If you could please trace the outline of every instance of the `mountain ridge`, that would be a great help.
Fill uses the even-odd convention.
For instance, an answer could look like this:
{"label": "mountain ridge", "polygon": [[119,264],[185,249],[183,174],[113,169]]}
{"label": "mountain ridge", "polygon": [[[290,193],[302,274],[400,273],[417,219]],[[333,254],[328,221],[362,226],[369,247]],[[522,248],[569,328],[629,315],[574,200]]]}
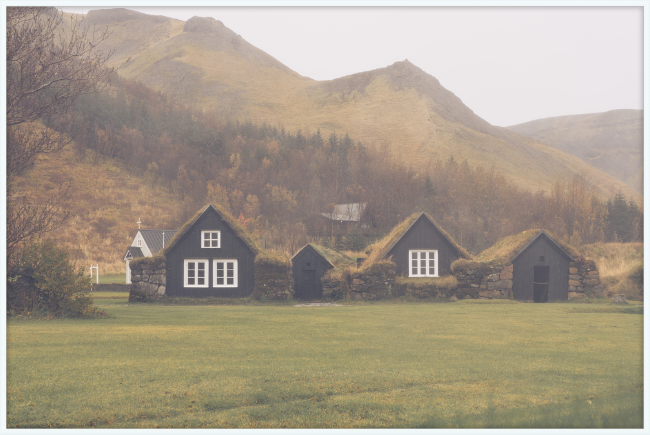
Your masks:
{"label": "mountain ridge", "polygon": [[643,110],[620,109],[605,112],[551,117],[507,127],[511,130],[530,137],[573,155],[618,179],[642,194],[643,190]]}
{"label": "mountain ridge", "polygon": [[[189,106],[216,111],[224,117],[281,126],[291,130],[315,131],[319,128],[324,134],[346,132],[355,139],[371,144],[384,145],[415,167],[424,169],[430,161],[451,157],[500,170],[523,188],[549,190],[558,179],[569,179],[577,172],[585,172],[605,197],[612,195],[612,186],[641,202],[643,197],[612,177],[555,151],[553,147],[503,127],[492,126],[476,114],[436,79],[407,60],[395,63],[387,67],[326,81],[316,81],[301,75],[247,42],[216,19],[195,17],[187,21],[154,19],[122,12],[109,13],[99,10],[87,14],[93,23],[103,23],[102,15],[107,14],[106,25],[115,32],[105,48],[117,47],[118,53],[114,63],[128,55],[133,58],[120,72],[125,78],[142,81],[147,86],[163,92]],[[132,40],[139,30],[132,27],[152,29],[144,43],[137,45]]]}

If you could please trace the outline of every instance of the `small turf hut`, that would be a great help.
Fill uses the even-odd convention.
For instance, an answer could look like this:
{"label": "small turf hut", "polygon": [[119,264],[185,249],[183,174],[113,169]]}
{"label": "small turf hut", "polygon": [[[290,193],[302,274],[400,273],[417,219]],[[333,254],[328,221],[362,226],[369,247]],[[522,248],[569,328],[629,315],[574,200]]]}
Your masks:
{"label": "small turf hut", "polygon": [[569,272],[570,264],[579,254],[576,249],[560,241],[545,230],[530,230],[519,234],[506,237],[500,240],[492,247],[483,252],[477,257],[477,261],[499,263],[505,265],[512,263],[512,297],[517,300],[531,300],[537,302],[545,302],[559,300],[567,300],[569,291]]}
{"label": "small turf hut", "polygon": [[320,299],[323,294],[323,290],[322,277],[330,270],[340,266],[353,266],[356,260],[323,246],[312,244],[307,244],[298,252],[294,256],[291,260],[294,283],[295,298],[299,299],[308,300]]}
{"label": "small turf hut", "polygon": [[470,254],[453,240],[451,236],[438,226],[428,214],[423,212],[414,214],[399,224],[384,238],[369,247],[370,251],[368,258],[364,262],[363,267],[382,260],[391,259],[396,265],[396,275],[412,278],[432,278],[450,274],[452,262],[460,258],[471,259]]}

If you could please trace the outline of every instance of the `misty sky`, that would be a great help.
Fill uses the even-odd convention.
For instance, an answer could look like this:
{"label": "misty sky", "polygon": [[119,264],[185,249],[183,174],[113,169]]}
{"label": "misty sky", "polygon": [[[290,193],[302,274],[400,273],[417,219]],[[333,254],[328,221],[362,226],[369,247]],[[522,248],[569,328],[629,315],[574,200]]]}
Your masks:
{"label": "misty sky", "polygon": [[[337,7],[128,7],[141,12],[172,17],[185,21],[193,16],[213,17],[254,45],[300,74],[318,80],[329,80],[356,73],[384,67],[406,59],[437,79],[479,116],[494,125],[507,126],[547,117],[602,112],[617,109],[643,109],[643,9],[639,7]],[[86,13],[95,7],[64,7],[69,12]]]}

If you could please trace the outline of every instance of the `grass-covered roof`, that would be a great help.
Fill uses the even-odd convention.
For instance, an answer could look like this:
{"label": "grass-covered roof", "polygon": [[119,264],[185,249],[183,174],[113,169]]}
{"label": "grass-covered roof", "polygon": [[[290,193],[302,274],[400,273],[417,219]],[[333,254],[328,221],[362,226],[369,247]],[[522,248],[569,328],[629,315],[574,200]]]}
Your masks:
{"label": "grass-covered roof", "polygon": [[364,266],[369,265],[382,260],[390,250],[406,233],[421,216],[427,218],[458,251],[463,258],[470,259],[471,255],[467,251],[454,241],[452,237],[438,225],[435,222],[427,213],[423,212],[413,214],[397,225],[384,237],[375,243],[369,246],[366,251],[370,251],[366,259],[363,264]]}
{"label": "grass-covered roof", "polygon": [[507,263],[511,262],[512,258],[537,236],[543,232],[571,256],[575,258],[580,255],[577,249],[561,240],[545,230],[534,229],[525,231],[521,233],[505,237],[499,240],[491,247],[483,251],[476,257],[476,261],[483,262],[496,261],[502,263]]}
{"label": "grass-covered roof", "polygon": [[356,259],[351,258],[346,255],[321,245],[311,244],[306,245],[311,247],[331,264],[335,267],[339,267],[356,266]]}
{"label": "grass-covered roof", "polygon": [[190,228],[209,207],[214,208],[239,237],[247,244],[256,255],[255,260],[257,264],[290,266],[290,261],[285,254],[262,249],[257,239],[242,226],[233,216],[218,205],[208,204],[196,212],[176,233],[167,246],[152,257],[148,258],[142,258],[135,262],[158,263],[165,260],[167,254],[171,248]]}
{"label": "grass-covered roof", "polygon": [[262,251],[257,242],[252,236],[233,216],[218,205],[208,204],[202,208],[180,228],[162,252],[165,256],[175,244],[191,227],[208,208],[212,207],[244,242],[253,250],[255,254],[259,254]]}

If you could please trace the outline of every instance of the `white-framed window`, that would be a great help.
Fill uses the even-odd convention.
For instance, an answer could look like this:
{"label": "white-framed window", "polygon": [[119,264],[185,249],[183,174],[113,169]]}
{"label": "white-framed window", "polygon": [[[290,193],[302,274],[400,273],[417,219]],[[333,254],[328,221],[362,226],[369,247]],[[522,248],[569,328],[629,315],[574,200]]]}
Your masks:
{"label": "white-framed window", "polygon": [[141,247],[142,245],[142,239],[138,239],[137,242],[137,247]]}
{"label": "white-framed window", "polygon": [[208,279],[208,260],[186,259],[184,262],[184,287],[208,287],[209,282]]}
{"label": "white-framed window", "polygon": [[438,277],[438,250],[409,250],[409,277]]}
{"label": "white-framed window", "polygon": [[237,278],[238,272],[238,263],[236,259],[215,259],[213,262],[213,287],[238,287],[238,282]]}
{"label": "white-framed window", "polygon": [[220,231],[201,231],[201,248],[220,248]]}

